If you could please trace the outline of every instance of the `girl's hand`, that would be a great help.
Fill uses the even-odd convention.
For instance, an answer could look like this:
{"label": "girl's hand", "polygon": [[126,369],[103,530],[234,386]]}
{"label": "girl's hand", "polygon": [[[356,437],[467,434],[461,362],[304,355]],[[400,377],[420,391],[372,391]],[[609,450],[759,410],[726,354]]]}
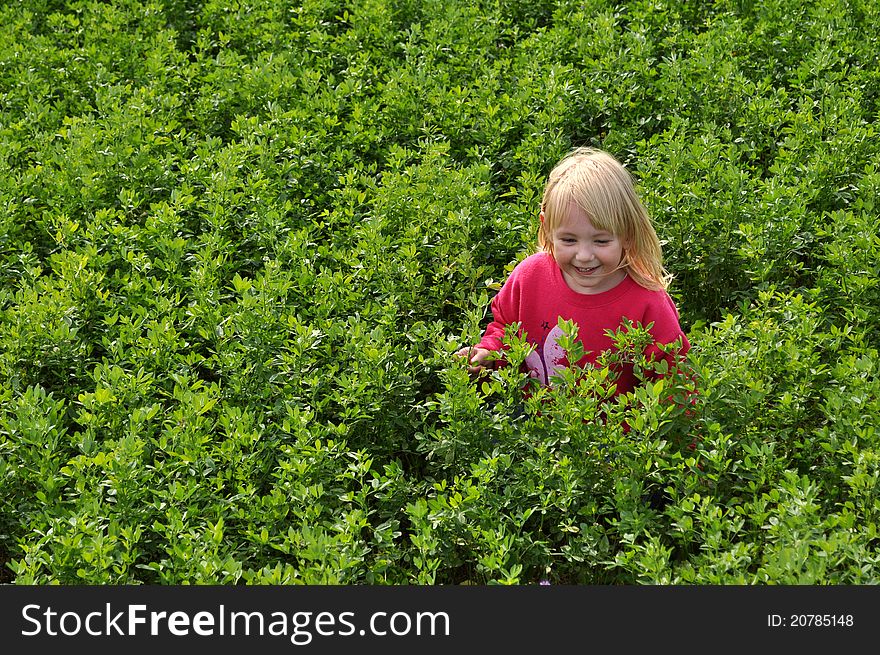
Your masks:
{"label": "girl's hand", "polygon": [[471,347],[464,347],[455,353],[455,357],[466,357],[469,365],[468,372],[472,374],[477,374],[486,368],[483,364],[492,351],[483,348]]}

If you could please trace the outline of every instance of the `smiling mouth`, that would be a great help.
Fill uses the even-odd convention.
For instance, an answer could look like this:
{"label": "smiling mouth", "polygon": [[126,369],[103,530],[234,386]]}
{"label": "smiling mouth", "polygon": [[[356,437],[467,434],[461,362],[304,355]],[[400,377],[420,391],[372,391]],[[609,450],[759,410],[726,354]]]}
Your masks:
{"label": "smiling mouth", "polygon": [[578,267],[576,266],[574,267],[577,272],[582,275],[590,275],[596,272],[602,265],[597,265],[597,266],[586,268]]}

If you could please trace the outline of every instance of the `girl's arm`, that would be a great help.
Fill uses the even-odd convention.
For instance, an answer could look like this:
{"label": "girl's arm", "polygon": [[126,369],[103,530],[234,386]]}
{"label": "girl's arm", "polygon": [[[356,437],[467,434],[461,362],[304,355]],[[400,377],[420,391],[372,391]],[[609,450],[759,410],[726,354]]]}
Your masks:
{"label": "girl's arm", "polygon": [[[650,308],[645,317],[644,324],[653,324],[651,331],[654,341],[645,351],[647,358],[654,361],[666,360],[670,370],[676,369],[685,357],[690,348],[690,343],[687,336],[680,326],[678,311],[670,297],[664,293],[661,302]],[[677,348],[669,348],[673,344],[678,344]]]}
{"label": "girl's arm", "polygon": [[469,372],[476,373],[484,368],[490,355],[503,349],[502,340],[504,336],[506,326],[517,320],[519,303],[518,296],[518,270],[515,269],[492,300],[490,307],[493,319],[486,328],[479,343],[473,346],[462,348],[455,353],[455,357],[467,357],[468,367]]}
{"label": "girl's arm", "polygon": [[[493,321],[487,326],[479,343],[474,346],[462,348],[455,353],[455,357],[467,357],[468,371],[473,374],[481,372],[487,365],[486,360],[494,353],[500,351],[503,347],[502,340],[505,330],[503,303],[498,300],[504,290],[504,286],[492,301],[491,308],[493,315]],[[493,361],[488,365],[494,365]]]}
{"label": "girl's arm", "polygon": [[[699,391],[696,375],[687,365],[687,354],[690,349],[690,343],[679,323],[679,314],[671,298],[667,298],[654,318],[654,326],[651,331],[655,342],[647,348],[645,353],[648,358],[657,361],[666,360],[670,374],[683,373],[686,379],[684,396],[677,399],[671,395],[667,400],[682,409],[685,415],[693,419],[697,416]],[[699,435],[695,433],[688,447],[693,450]],[[659,373],[651,371],[648,376],[656,378],[660,377]]]}

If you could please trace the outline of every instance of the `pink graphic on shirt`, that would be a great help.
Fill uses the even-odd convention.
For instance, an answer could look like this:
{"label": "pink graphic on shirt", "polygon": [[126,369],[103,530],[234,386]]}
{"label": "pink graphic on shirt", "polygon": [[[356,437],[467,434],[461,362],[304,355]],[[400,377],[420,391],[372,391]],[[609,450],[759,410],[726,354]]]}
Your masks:
{"label": "pink graphic on shirt", "polygon": [[547,335],[542,345],[538,345],[535,350],[526,357],[525,362],[532,376],[538,378],[543,385],[548,384],[549,379],[567,366],[565,352],[562,347],[558,344],[557,339],[563,335],[562,330],[556,325]]}

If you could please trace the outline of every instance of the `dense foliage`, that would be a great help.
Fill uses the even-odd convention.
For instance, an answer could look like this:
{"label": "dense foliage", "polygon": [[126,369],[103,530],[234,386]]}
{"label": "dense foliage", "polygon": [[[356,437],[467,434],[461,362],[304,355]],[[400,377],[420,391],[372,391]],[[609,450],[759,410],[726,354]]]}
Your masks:
{"label": "dense foliage", "polygon": [[[880,5],[870,0],[718,0],[714,2],[577,0],[68,0],[9,0],[0,7],[0,557],[6,581],[29,583],[533,584],[538,582],[591,584],[880,583],[880,433],[880,169]],[[476,339],[486,322],[489,299],[514,264],[533,248],[542,183],[559,156],[576,144],[605,147],[631,168],[662,239],[675,297],[693,345],[690,375],[670,375],[608,402],[609,368],[571,372],[557,388],[525,394],[515,365],[474,381],[450,353]],[[638,359],[643,332],[637,326],[620,330],[618,358]],[[510,334],[511,360],[525,356],[524,345]]]}

